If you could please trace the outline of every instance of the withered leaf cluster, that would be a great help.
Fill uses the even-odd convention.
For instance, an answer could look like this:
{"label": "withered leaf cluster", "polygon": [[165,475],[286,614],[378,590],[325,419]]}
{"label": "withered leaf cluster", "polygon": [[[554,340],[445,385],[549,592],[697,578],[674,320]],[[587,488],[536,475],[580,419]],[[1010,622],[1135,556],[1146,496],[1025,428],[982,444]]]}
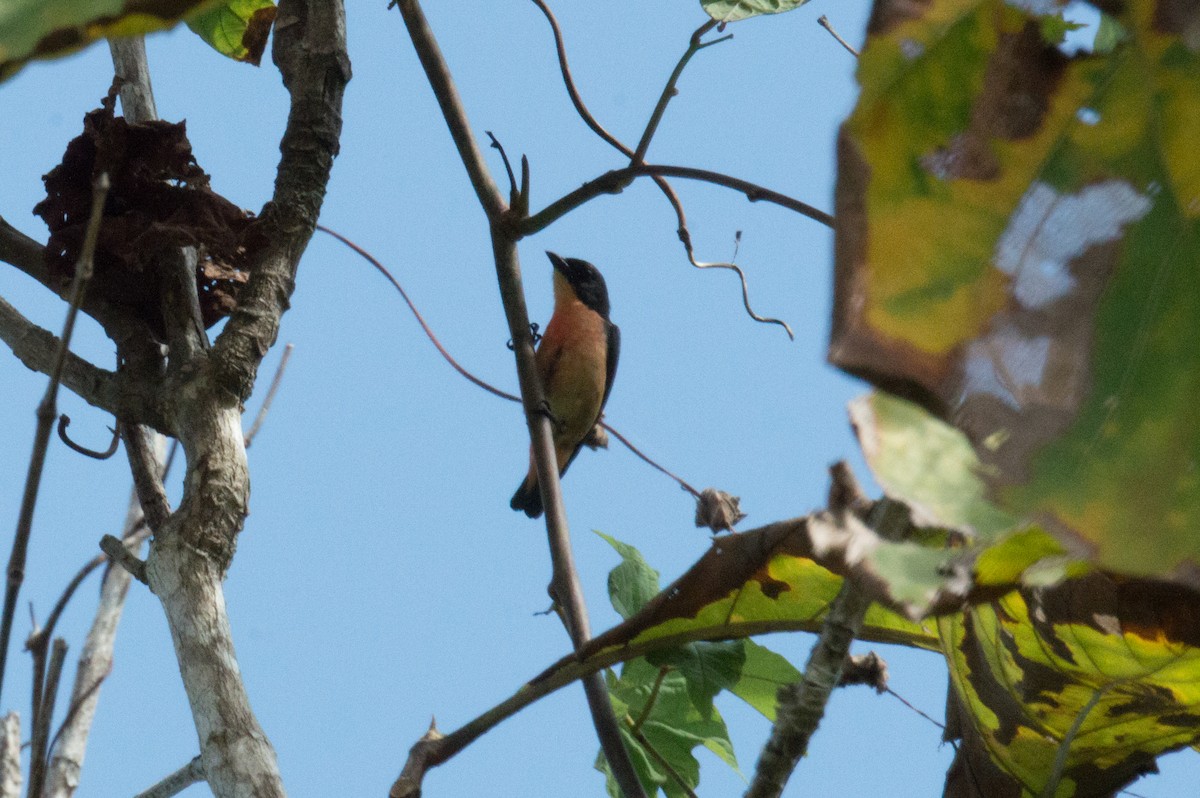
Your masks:
{"label": "withered leaf cluster", "polygon": [[210,180],[193,155],[184,122],[151,121],[134,125],[114,113],[118,86],[115,82],[99,108],[85,115],[83,132],[69,143],[61,163],[43,177],[48,196],[34,208],[51,230],[46,250],[47,268],[65,286],[72,278],[90,211],[93,178],[107,171],[111,185],[104,211],[95,258],[95,272],[89,291],[111,303],[129,308],[160,334],[164,331],[160,302],[158,263],[163,253],[186,246],[196,247],[199,256],[196,276],[201,314],[208,327],[235,309],[238,289],[248,278],[248,262],[253,246],[253,216],[210,189]]}

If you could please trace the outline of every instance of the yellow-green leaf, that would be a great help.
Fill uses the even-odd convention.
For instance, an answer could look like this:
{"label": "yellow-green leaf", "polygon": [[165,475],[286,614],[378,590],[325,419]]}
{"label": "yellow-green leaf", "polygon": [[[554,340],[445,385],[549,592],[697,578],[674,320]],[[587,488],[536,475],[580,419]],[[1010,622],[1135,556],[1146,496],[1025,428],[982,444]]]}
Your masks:
{"label": "yellow-green leaf", "polygon": [[[917,502],[916,483],[943,480],[934,513],[984,543],[1035,525],[1056,537],[1066,554],[1111,571],[1200,583],[1200,415],[1195,409],[1200,385],[1200,188],[1200,54],[1196,39],[1200,13],[1196,4],[1130,0],[1118,20],[1125,37],[1105,37],[1112,51],[1069,57],[1045,40],[1032,4],[987,0],[877,1],[859,67],[860,101],[839,135],[837,290],[831,357],[836,364],[924,407],[964,433],[937,462],[941,469],[909,476],[894,495]],[[909,426],[895,425],[875,461],[912,459],[903,447],[937,428],[914,408]],[[905,481],[896,468],[880,480]],[[998,570],[1027,565],[1017,558]]]}
{"label": "yellow-green leaf", "polygon": [[191,15],[188,19],[189,28],[220,53],[233,59],[259,65],[264,50],[275,18],[277,9],[273,0],[227,0],[209,9]]}
{"label": "yellow-green leaf", "polygon": [[1026,796],[1030,798],[1111,795],[1152,767],[1157,755],[1197,743],[1200,738],[1200,633],[1194,595],[1177,587],[1095,574],[1044,590],[1014,592],[991,605],[975,606],[939,621],[954,690],[951,712],[963,741],[947,779],[947,795]]}

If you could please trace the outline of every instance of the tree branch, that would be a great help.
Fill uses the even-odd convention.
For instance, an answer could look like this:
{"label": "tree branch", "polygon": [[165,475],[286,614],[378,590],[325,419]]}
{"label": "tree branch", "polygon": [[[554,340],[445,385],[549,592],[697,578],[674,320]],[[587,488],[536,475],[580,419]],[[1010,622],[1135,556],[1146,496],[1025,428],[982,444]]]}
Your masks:
{"label": "tree branch", "polygon": [[[851,643],[858,636],[867,610],[874,598],[855,577],[847,577],[831,603],[818,639],[811,652],[802,677],[798,683],[779,688],[776,719],[770,737],[760,755],[753,780],[745,798],[778,798],[801,758],[806,754],[809,742],[823,717],[830,695],[841,682]],[[876,503],[869,513],[869,523],[882,537],[899,540],[909,527],[909,518],[902,505],[885,498]],[[835,516],[847,514],[866,502],[846,467],[840,464],[835,470],[830,505]]]}
{"label": "tree branch", "polygon": [[11,264],[40,283],[49,286],[51,282],[44,255],[44,248],[34,240],[10,225],[7,221],[0,217],[0,260]]}
{"label": "tree branch", "polygon": [[64,323],[62,338],[58,343],[46,391],[36,410],[37,425],[15,534],[7,570],[7,579],[2,618],[0,622],[0,687],[4,679],[16,601],[23,581],[29,542],[41,478],[54,421],[57,416],[57,393],[65,371],[69,346],[80,304],[92,275],[92,261],[98,236],[104,202],[109,188],[108,176],[102,173],[94,182],[91,211],[72,284],[70,302]]}
{"label": "tree branch", "polygon": [[[418,1],[414,0],[395,0],[412,41],[476,193],[488,219],[501,297],[513,342],[520,388],[531,438],[531,446],[540,483],[553,566],[552,591],[575,649],[587,642],[589,632],[586,608],[574,564],[549,419],[540,411],[545,398],[534,360],[534,351],[516,247],[516,237],[507,230],[508,207],[490,175],[474,137],[450,73]],[[627,798],[641,798],[645,795],[622,740],[603,677],[593,674],[583,684],[601,747],[616,781]]]}
{"label": "tree branch", "polygon": [[641,138],[631,158],[631,164],[641,164],[671,99],[677,94],[677,84],[687,64],[696,53],[709,46],[731,39],[732,33],[706,43],[701,41],[703,36],[717,26],[718,22],[710,19],[696,29],[690,39],[688,47],[677,63],[662,91]]}
{"label": "tree branch", "polygon": [[664,165],[641,164],[610,170],[551,203],[542,210],[516,223],[517,233],[523,237],[539,232],[572,210],[599,196],[620,193],[631,180],[641,176],[665,176],[696,180],[730,188],[742,193],[752,202],[762,201],[778,205],[832,228],[834,223],[833,216],[801,201],[751,182],[717,172],[698,168]]}
{"label": "tree branch", "polygon": [[[653,175],[653,180],[665,197],[676,215],[677,234],[690,264],[697,269],[717,268],[731,270],[740,278],[744,308],[755,321],[778,324],[783,327],[790,337],[794,337],[789,326],[783,321],[758,315],[751,307],[747,280],[742,269],[732,263],[710,263],[697,260],[682,203],[673,188],[662,175]],[[554,15],[543,0],[533,0],[549,21],[555,41],[562,78],[574,107],[587,126],[601,138],[631,160],[631,164],[640,164],[641,158],[632,150],[605,130],[594,118],[584,104],[575,85],[567,60],[562,34]],[[694,35],[688,50],[704,32],[703,25]],[[678,77],[676,73],[668,84],[669,90]],[[685,65],[690,56],[685,53],[686,58],[680,62]],[[648,125],[646,129],[653,133],[652,126]]]}
{"label": "tree branch", "polygon": [[240,413],[242,401],[249,396],[261,360],[274,342],[295,283],[296,270],[318,216],[340,134],[342,93],[349,76],[343,4],[338,0],[282,0],[276,20],[273,55],[291,97],[291,110],[283,139],[274,195],[259,217],[256,239],[265,243],[252,256],[249,280],[238,296],[238,305],[211,351],[206,351],[203,333],[196,329],[192,298],[179,268],[164,297],[171,348],[166,390],[172,395],[173,429],[187,458],[183,497],[175,513],[167,508],[161,482],[137,445],[128,447],[139,497],[155,535],[146,564],[147,581],[164,607],[198,737],[205,777],[216,798],[253,795],[257,798],[282,798],[284,791],[274,751],[252,711],[236,659],[221,585],[248,510],[249,483]]}
{"label": "tree branch", "polygon": [[300,259],[315,228],[339,142],[342,124],[341,111],[344,89],[352,74],[345,39],[345,16],[342,0],[286,0],[280,3],[275,26],[272,53],[292,100],[287,128],[280,142],[281,155],[273,197],[260,212],[259,233],[267,243],[254,257],[248,281],[239,294],[237,307],[212,347],[213,376],[219,386],[241,402],[249,398],[260,363],[277,338],[280,321],[289,304]]}
{"label": "tree branch", "polygon": [[[99,685],[111,670],[116,634],[130,583],[130,577],[124,568],[111,567],[106,570],[101,586],[99,602],[78,661],[67,717],[53,742],[43,798],[70,798],[78,785],[91,726],[99,699]],[[135,554],[149,534],[137,496],[132,493],[123,530],[124,546]],[[107,558],[100,556],[84,567],[105,562]],[[157,435],[159,443],[159,461],[162,457],[163,439]],[[65,592],[63,599],[70,598]]]}
{"label": "tree branch", "polygon": [[134,798],[170,798],[193,784],[204,780],[204,770],[201,757],[197,756],[184,766],[148,789],[137,794]]}
{"label": "tree branch", "polygon": [[[48,375],[54,371],[58,352],[61,348],[61,340],[52,333],[30,321],[4,299],[0,297],[0,338],[23,364],[31,370]],[[94,406],[116,415],[120,409],[120,402],[114,373],[98,367],[67,350],[61,373],[61,384]]]}
{"label": "tree branch", "polygon": [[20,798],[22,782],[20,754],[21,748],[19,714],[11,710],[0,723],[0,798]]}

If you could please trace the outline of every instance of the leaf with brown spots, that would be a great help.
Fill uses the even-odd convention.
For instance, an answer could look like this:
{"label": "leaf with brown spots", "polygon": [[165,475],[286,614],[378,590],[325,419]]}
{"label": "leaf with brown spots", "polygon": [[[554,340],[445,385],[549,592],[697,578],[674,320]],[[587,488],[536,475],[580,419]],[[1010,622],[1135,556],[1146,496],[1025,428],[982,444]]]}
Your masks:
{"label": "leaf with brown spots", "polygon": [[[1008,528],[960,527],[978,547],[1033,525],[1055,536],[1066,556],[1116,572],[1169,579],[1200,589],[1200,350],[1200,161],[1200,5],[1182,0],[1126,2],[1117,21],[1128,34],[1108,52],[1068,56],[1045,40],[1033,4],[986,0],[878,0],[858,72],[863,94],[839,137],[835,320],[829,356],[835,364],[917,404],[966,435],[981,504],[1009,518]],[[875,472],[881,483],[904,481],[904,475]],[[913,504],[921,499],[902,490],[891,494]]]}
{"label": "leaf with brown spots", "polygon": [[[225,55],[257,64],[274,19],[274,5],[266,0],[100,0],[5,0],[0,6],[0,80],[9,78],[30,60],[61,57],[106,37],[143,35],[173,26],[184,18],[201,20],[202,38]],[[219,19],[219,25],[209,24]]]}
{"label": "leaf with brown spots", "polygon": [[1200,742],[1200,618],[1195,611],[1197,595],[1184,588],[1096,574],[1046,589],[1016,592],[993,604],[975,607],[938,621],[953,680],[947,737],[963,740],[947,778],[946,795],[953,798],[1022,798],[1026,796],[1108,796],[1145,773],[1154,772],[1157,756]]}

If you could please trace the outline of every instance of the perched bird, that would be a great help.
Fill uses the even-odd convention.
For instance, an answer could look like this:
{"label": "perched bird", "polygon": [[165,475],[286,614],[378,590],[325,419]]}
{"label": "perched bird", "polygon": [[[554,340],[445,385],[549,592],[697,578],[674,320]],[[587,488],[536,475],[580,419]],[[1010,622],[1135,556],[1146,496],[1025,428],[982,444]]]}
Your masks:
{"label": "perched bird", "polygon": [[[597,268],[588,262],[547,252],[553,268],[554,310],[536,352],[535,359],[546,397],[560,476],[566,471],[599,419],[612,387],[619,355],[619,328],[609,320],[610,305],[605,281]],[[543,505],[532,452],[528,474],[512,498],[510,506],[534,519],[543,513]]]}

